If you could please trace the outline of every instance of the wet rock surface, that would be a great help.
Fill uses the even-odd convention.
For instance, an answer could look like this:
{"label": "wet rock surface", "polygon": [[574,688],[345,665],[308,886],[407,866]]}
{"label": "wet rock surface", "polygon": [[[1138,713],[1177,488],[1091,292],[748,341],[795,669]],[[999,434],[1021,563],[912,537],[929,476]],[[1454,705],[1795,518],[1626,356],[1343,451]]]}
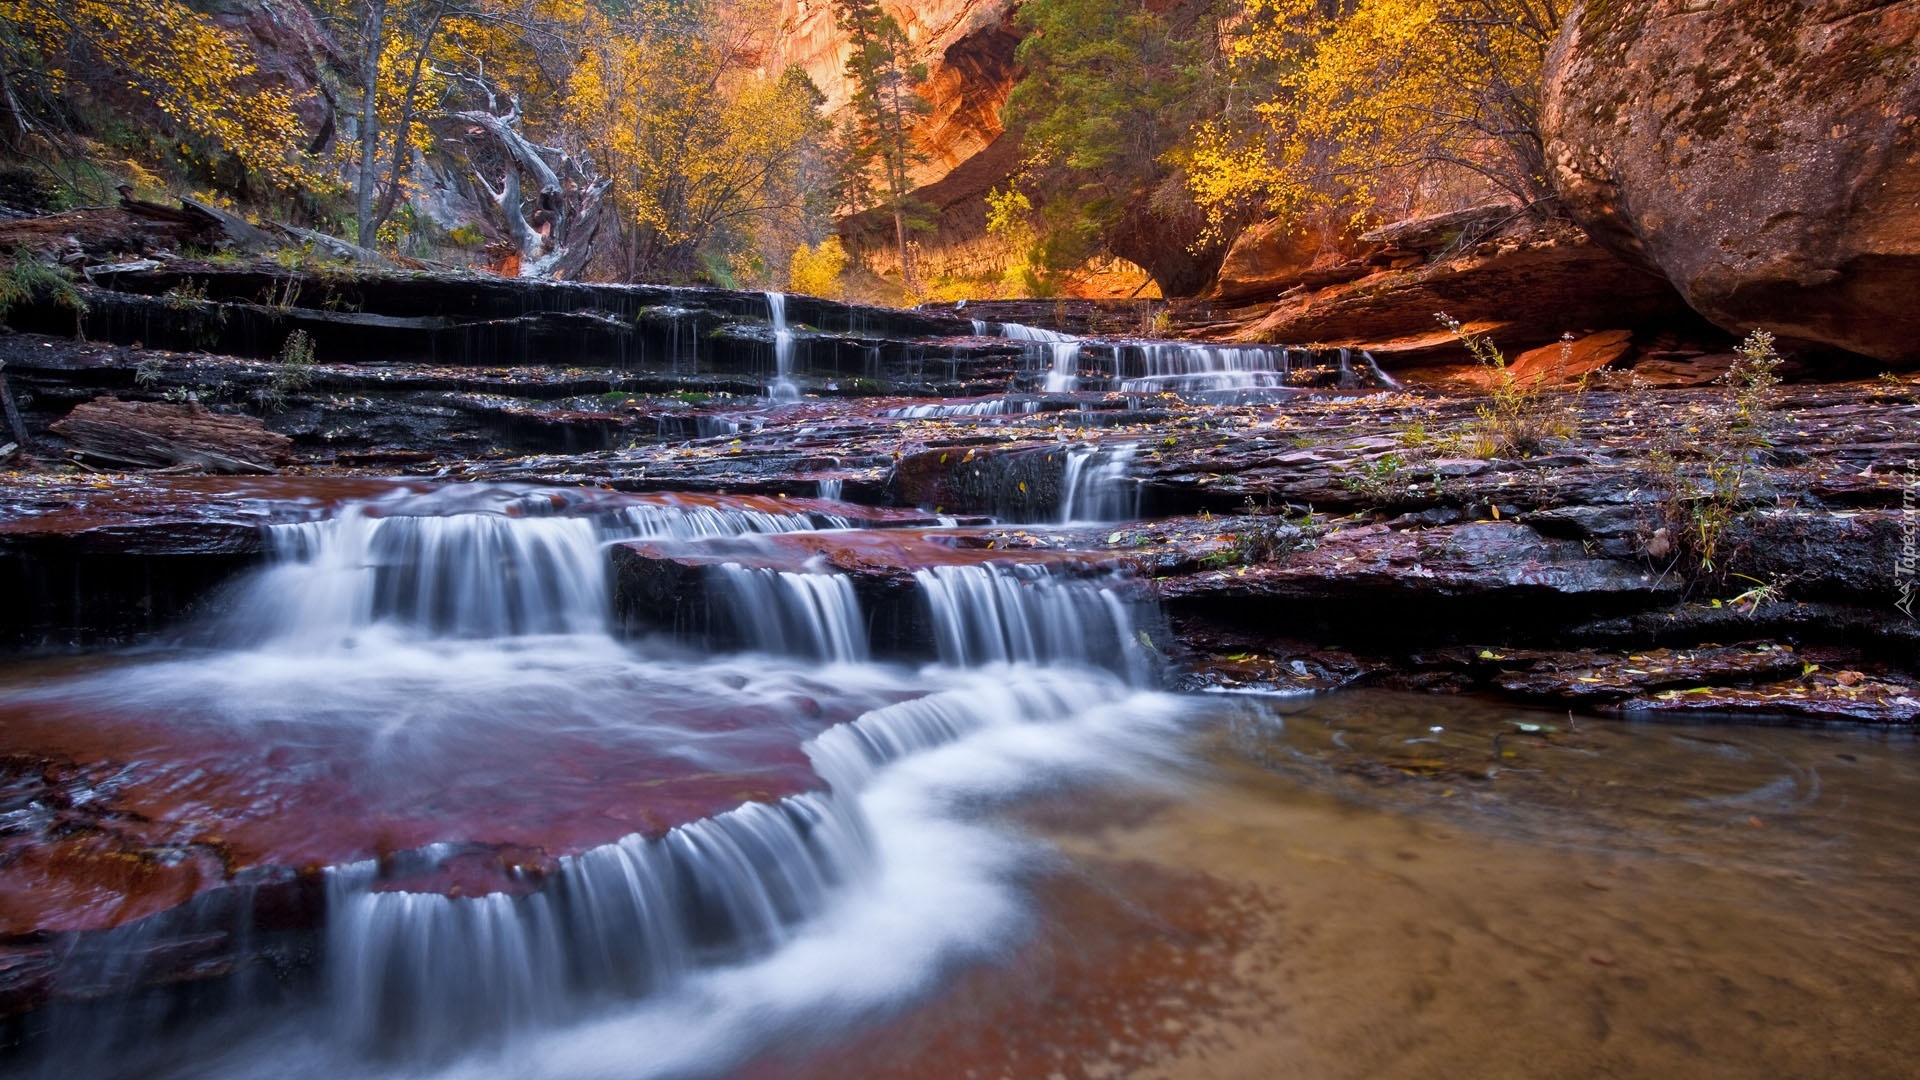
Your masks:
{"label": "wet rock surface", "polygon": [[[162,639],[231,610],[233,580],[270,555],[269,526],[319,522],[357,503],[372,520],[466,509],[509,516],[603,518],[643,504],[800,518],[816,531],[708,537],[696,548],[630,533],[607,546],[606,601],[625,634],[731,649],[749,638],[716,597],[715,575],[729,565],[843,579],[858,602],[871,655],[922,660],[936,653],[937,627],[913,575],[929,568],[1037,567],[1064,576],[1130,582],[1159,601],[1166,621],[1139,623],[1140,647],[1165,656],[1182,688],[1283,693],[1366,686],[1495,696],[1593,715],[1909,725],[1920,716],[1920,628],[1895,606],[1920,470],[1920,388],[1899,381],[1788,387],[1766,404],[1768,436],[1734,456],[1702,443],[1726,427],[1727,388],[1544,388],[1533,401],[1555,428],[1526,454],[1488,449],[1484,396],[1363,385],[1361,358],[1336,352],[1160,355],[1198,376],[1178,394],[1123,389],[1155,355],[1125,337],[1070,343],[978,335],[971,320],[921,312],[862,327],[858,309],[795,302],[787,315],[817,349],[798,404],[766,400],[774,348],[762,295],[507,285],[430,276],[334,309],[257,303],[248,292],[284,279],[147,269],[97,275],[94,289],[130,306],[97,328],[108,343],[16,332],[0,342],[40,463],[0,476],[0,588],[25,600],[0,611],[0,645],[35,648]],[[702,769],[663,765],[660,747],[595,730],[503,731],[481,753],[419,745],[398,774],[355,733],[330,742],[271,721],[236,733],[121,697],[0,712],[0,853],[19,887],[0,897],[0,1013],[116,991],[58,959],[106,934],[147,933],[155,979],[206,980],[298,953],[322,903],[321,867],[371,861],[386,888],[444,896],[531,895],[569,853],[821,786],[800,742],[891,698],[813,681],[764,688],[744,669],[724,694],[695,693],[669,711],[703,746]],[[281,475],[245,478],[108,472],[52,462],[69,449],[50,425],[101,394],[151,400],[192,392],[212,414],[255,417],[290,441]],[[194,905],[248,907],[275,932],[244,948],[195,930]],[[268,405],[290,325],[322,342],[308,382]],[[187,334],[201,304],[229,312],[220,348],[160,349],[134,333]],[[503,653],[500,670],[524,676],[529,714],[580,691],[543,682],[539,664]],[[1631,334],[1575,342],[1578,364],[1648,363]],[[1711,569],[1675,539],[1707,513],[1720,521]],[[1707,363],[1677,348],[1660,361],[1682,375]],[[1557,347],[1523,370],[1555,371]],[[685,353],[656,350],[686,328]]]}
{"label": "wet rock surface", "polygon": [[[1652,454],[1685,443],[1688,427],[1726,402],[1725,390],[1591,391],[1559,398],[1575,431],[1532,457],[1484,458],[1468,454],[1459,434],[1477,423],[1473,399],[1408,393],[1345,396],[1299,392],[1257,404],[1213,404],[1101,391],[1033,396],[1034,411],[910,416],[911,399],[811,399],[795,407],[698,407],[728,428],[707,438],[660,436],[613,451],[475,460],[430,453],[409,467],[453,478],[546,483],[573,489],[749,494],[789,508],[831,489],[843,502],[818,504],[859,526],[854,532],[751,538],[697,557],[630,546],[615,552],[617,567],[651,566],[656,580],[629,593],[637,627],[689,625],[700,567],[736,559],[849,574],[866,598],[900,604],[913,568],[950,562],[1030,558],[1138,568],[1204,657],[1238,654],[1231,635],[1287,635],[1397,664],[1425,649],[1405,678],[1537,698],[1597,700],[1573,682],[1500,681],[1469,660],[1482,649],[1639,650],[1753,642],[1847,650],[1843,671],[1889,662],[1899,687],[1920,634],[1894,604],[1920,414],[1913,392],[1877,387],[1791,388],[1773,406],[1782,421],[1766,449],[1753,452],[1737,500],[1729,496],[1716,571],[1706,577],[1671,550],[1670,488],[1702,482],[1699,463]],[[248,481],[222,494],[218,480],[102,478],[14,480],[3,493],[16,512],[0,532],[9,552],[115,553],[146,558],[253,557],[260,522],[319,512],[363,483],[346,477]],[[1106,464],[1123,499],[1063,527],[1070,489]],[[1877,720],[1907,720],[1897,691],[1876,704],[1865,694],[1836,694],[1819,710]],[[1767,714],[1765,693],[1727,703],[1728,710]],[[949,522],[1030,523],[924,531],[936,515]],[[1453,660],[1432,661],[1434,647],[1471,647]],[[1742,673],[1741,687],[1780,682]],[[1452,663],[1458,678],[1431,677]]]}

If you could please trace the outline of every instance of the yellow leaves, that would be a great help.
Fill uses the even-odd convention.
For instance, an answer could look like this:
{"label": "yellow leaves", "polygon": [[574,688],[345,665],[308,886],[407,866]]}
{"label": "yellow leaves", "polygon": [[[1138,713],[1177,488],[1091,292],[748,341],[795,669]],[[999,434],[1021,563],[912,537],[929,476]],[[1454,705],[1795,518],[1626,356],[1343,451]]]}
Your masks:
{"label": "yellow leaves", "polygon": [[1345,205],[1364,211],[1381,188],[1406,184],[1427,164],[1450,161],[1504,166],[1502,142],[1531,113],[1550,22],[1527,18],[1530,0],[1363,0],[1333,7],[1310,0],[1245,0],[1245,15],[1228,50],[1246,85],[1269,87],[1241,120],[1230,117],[1201,127],[1185,160],[1191,191],[1216,224],[1228,220],[1234,208],[1255,204],[1280,215]]}
{"label": "yellow leaves", "polygon": [[234,35],[179,0],[17,0],[0,6],[8,51],[24,50],[27,64],[44,89],[56,94],[67,93],[70,61],[83,60],[88,80],[115,80],[129,92],[151,102],[176,128],[172,133],[193,143],[192,154],[205,157],[208,147],[224,151],[277,184],[294,187],[317,179],[298,155],[303,135],[288,92],[256,81],[257,68]]}
{"label": "yellow leaves", "polygon": [[[837,299],[842,293],[840,277],[848,262],[848,254],[839,236],[829,236],[817,245],[811,246],[803,243],[794,251],[789,264],[789,290],[797,293]],[[968,460],[973,456],[970,450]]]}

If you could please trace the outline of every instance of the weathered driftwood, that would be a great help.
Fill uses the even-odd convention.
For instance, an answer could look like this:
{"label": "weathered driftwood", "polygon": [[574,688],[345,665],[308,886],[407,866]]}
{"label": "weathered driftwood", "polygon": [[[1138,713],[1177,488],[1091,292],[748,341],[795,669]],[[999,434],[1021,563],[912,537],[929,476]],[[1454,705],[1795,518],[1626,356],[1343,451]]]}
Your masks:
{"label": "weathered driftwood", "polygon": [[67,418],[51,425],[51,430],[69,440],[78,454],[98,461],[130,467],[182,467],[232,473],[270,473],[289,458],[291,439],[267,429],[258,418],[217,414],[196,403],[178,404],[121,401],[112,397],[102,397],[75,407]]}

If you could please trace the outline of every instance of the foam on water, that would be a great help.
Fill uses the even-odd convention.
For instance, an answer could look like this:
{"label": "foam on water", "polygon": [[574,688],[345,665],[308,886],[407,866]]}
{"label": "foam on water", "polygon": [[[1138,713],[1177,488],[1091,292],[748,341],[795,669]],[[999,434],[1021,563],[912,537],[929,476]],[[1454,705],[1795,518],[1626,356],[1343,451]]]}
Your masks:
{"label": "foam on water", "polygon": [[[627,537],[681,543],[834,524],[821,513],[783,514],[691,502],[606,505],[539,492],[485,508],[394,502],[349,507],[333,519],[276,528],[271,539],[280,560],[246,590],[223,649],[135,664],[10,695],[231,735],[234,748],[303,747],[291,756],[353,769],[343,794],[321,776],[250,795],[241,813],[287,814],[289,798],[403,829],[433,829],[434,843],[342,857],[328,873],[320,1001],[282,1013],[260,1036],[170,1049],[165,1024],[130,1014],[120,1035],[94,1041],[143,1051],[103,1067],[148,1075],[325,1077],[396,1074],[649,1077],[717,1072],[781,1038],[817,1038],[928,991],[954,963],[1009,947],[1024,925],[1016,872],[1031,849],[977,814],[980,803],[1069,775],[1129,772],[1158,754],[1183,705],[1155,691],[1139,601],[1118,576],[1082,578],[1035,566],[940,567],[917,572],[944,663],[918,670],[866,662],[866,622],[845,576],[721,565],[718,590],[759,650],[796,657],[651,655],[609,634],[605,543]],[[765,740],[800,738],[821,788],[690,820],[652,839],[638,832],[576,852],[512,888],[489,876],[480,896],[421,886],[460,854],[462,830],[494,838],[501,799],[521,798],[520,814],[604,812],[591,761],[608,752],[678,777],[752,775],[769,760]]]}
{"label": "foam on water", "polygon": [[[380,1063],[363,1055],[360,1044],[303,1016],[169,1075],[237,1078],[261,1075],[265,1059],[276,1076],[316,1080],[341,1076],[432,1076],[455,1080],[499,1077],[655,1078],[719,1075],[777,1044],[790,1052],[832,1040],[869,1018],[903,1008],[932,991],[955,965],[1011,949],[1029,927],[1017,877],[1042,849],[978,813],[983,805],[1073,778],[1123,777],[1138,784],[1171,784],[1178,760],[1168,751],[1187,705],[1170,695],[1138,690],[1097,672],[1020,668],[920,673],[934,692],[913,701],[880,708],[815,740],[808,750],[848,810],[847,841],[861,852],[844,887],[829,890],[813,919],[790,923],[770,917],[778,947],[707,966],[633,953],[634,943],[604,954],[616,986],[642,968],[659,992],[587,1008],[575,988],[541,1003],[527,996],[496,1003],[526,1021],[464,1044],[466,1052],[452,1061]],[[470,981],[485,973],[571,985],[552,959],[575,926],[572,918],[520,901],[438,901],[426,906],[470,905],[444,936],[386,941],[382,947],[442,975],[429,986],[411,979],[377,1000],[400,1008],[392,993],[407,988],[443,999],[425,1013],[456,1032],[471,1029],[473,1016],[456,1004],[487,992]],[[602,870],[595,886],[618,898],[643,895],[654,874],[643,844],[623,842],[618,851],[585,856]],[[421,1014],[418,1002],[395,1012],[332,1017],[377,1034],[388,1017]],[[360,914],[402,918],[419,902],[393,899]],[[523,939],[542,942],[541,953],[514,967]],[[563,1018],[542,1016],[556,1000],[575,1005]],[[631,923],[643,918],[637,903],[612,917]]]}

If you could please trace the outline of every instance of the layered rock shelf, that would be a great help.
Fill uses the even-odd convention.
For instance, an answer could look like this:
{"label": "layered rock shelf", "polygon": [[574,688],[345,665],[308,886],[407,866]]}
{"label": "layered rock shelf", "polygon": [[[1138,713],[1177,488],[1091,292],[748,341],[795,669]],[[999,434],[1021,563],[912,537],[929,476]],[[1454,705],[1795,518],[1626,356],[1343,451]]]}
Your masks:
{"label": "layered rock shelf", "polygon": [[[1634,651],[1761,643],[1842,651],[1778,693],[1817,688],[1835,662],[1876,686],[1909,687],[1916,631],[1894,604],[1920,420],[1915,387],[1900,381],[1792,386],[1768,406],[1780,422],[1764,448],[1745,454],[1739,493],[1712,494],[1688,435],[1729,402],[1727,389],[1541,391],[1570,432],[1529,455],[1474,454],[1478,398],[1374,383],[1359,359],[1329,348],[1186,357],[1133,338],[1012,337],[1002,324],[947,314],[885,312],[794,298],[787,312],[801,343],[802,402],[770,408],[763,395],[774,365],[766,296],[718,291],[543,285],[422,275],[328,278],[170,264],[94,273],[88,333],[120,343],[13,334],[0,347],[43,456],[63,449],[52,422],[104,392],[135,400],[195,396],[217,413],[262,413],[269,429],[292,438],[293,473],[379,473],[637,492],[696,492],[793,500],[829,495],[842,507],[887,508],[889,526],[971,523],[987,530],[835,544],[781,537],[757,556],[829,566],[880,597],[919,565],[1018,548],[1066,552],[1089,567],[1126,563],[1147,577],[1203,670],[1245,678],[1203,663],[1263,643],[1286,687],[1381,681],[1467,688],[1622,709],[1654,707],[1656,692],[1596,696],[1562,680],[1509,678],[1478,657],[1520,649]],[[344,477],[234,482],[94,473],[17,475],[6,481],[5,572],[34,603],[17,607],[4,631],[14,644],[127,638],[173,626],[260,554],[259,524],[286,513],[277,482],[313,514],[360,482]],[[157,350],[124,318],[100,318],[117,303],[142,307],[175,335],[203,309],[235,352]],[[1711,574],[1679,554],[1676,491],[1689,509],[1709,500],[1727,520]],[[643,549],[616,550],[635,624],[686,623],[664,578],[633,588]],[[266,409],[260,394],[282,375],[274,333],[306,326],[318,342],[308,378]],[[1177,361],[1252,389],[1126,390],[1144,363]],[[1687,706],[1767,713],[1771,701],[1746,674],[1704,680]],[[1904,690],[1878,704],[1851,682],[1807,714],[1905,719]],[[513,339],[521,363],[490,367],[484,348],[448,344],[478,327],[519,336],[531,325],[573,329]],[[257,304],[256,290],[358,296],[346,309]],[[353,346],[367,320],[405,320],[379,355]],[[1633,358],[1618,349],[1594,351],[1590,369]],[[925,638],[905,614],[891,621],[907,639]],[[1054,390],[1065,354],[1075,389]]]}
{"label": "layered rock shelf", "polygon": [[[1485,395],[1397,381],[1355,346],[1231,346],[1038,331],[1004,311],[892,312],[718,290],[554,286],[430,275],[309,274],[170,263],[94,272],[80,341],[68,307],[30,307],[0,347],[29,435],[24,466],[0,478],[0,646],[58,668],[72,647],[151,642],[192,655],[213,627],[232,637],[243,575],[287,554],[288,532],[336,518],[475,513],[595,521],[583,609],[624,635],[708,653],[766,645],[762,629],[722,599],[741,576],[823,606],[842,596],[857,618],[819,659],[931,660],[953,646],[928,589],[969,580],[1018,593],[1046,580],[1094,583],[1100,606],[1139,607],[1098,645],[1179,688],[1292,693],[1361,686],[1486,695],[1598,715],[1911,725],[1920,715],[1920,625],[1897,606],[1920,482],[1920,386],[1900,380],[1792,384],[1756,406],[1767,434],[1742,450],[1704,445],[1738,406],[1725,385],[1660,390],[1607,372],[1650,361],[1621,335],[1571,350],[1586,378],[1526,391],[1552,430],[1521,451],[1490,442]],[[144,984],[186,983],[306,962],[332,875],[368,865],[385,888],[445,897],[534,895],[584,851],[823,788],[801,742],[897,698],[807,680],[769,695],[742,672],[724,701],[692,695],[671,710],[678,731],[700,733],[702,768],[661,768],[657,745],[503,731],[482,760],[443,755],[372,787],[348,778],[394,771],[354,757],[358,731],[331,742],[265,725],[243,740],[141,708],[10,706],[0,780],[23,826],[8,838],[9,890],[0,900],[0,1015],[131,990],[110,971],[89,983],[64,956],[115,955],[138,932]],[[280,459],[269,476],[188,476],[203,460],[128,473],[69,421],[121,408],[226,422]],[[228,908],[250,912],[253,937],[203,933]],[[311,364],[282,355],[295,330],[311,340]],[[784,374],[801,400],[776,404],[769,389]],[[649,532],[659,514],[708,524]],[[1562,362],[1557,352],[1516,365],[1524,375]],[[1690,538],[1712,526],[1710,554]]]}

